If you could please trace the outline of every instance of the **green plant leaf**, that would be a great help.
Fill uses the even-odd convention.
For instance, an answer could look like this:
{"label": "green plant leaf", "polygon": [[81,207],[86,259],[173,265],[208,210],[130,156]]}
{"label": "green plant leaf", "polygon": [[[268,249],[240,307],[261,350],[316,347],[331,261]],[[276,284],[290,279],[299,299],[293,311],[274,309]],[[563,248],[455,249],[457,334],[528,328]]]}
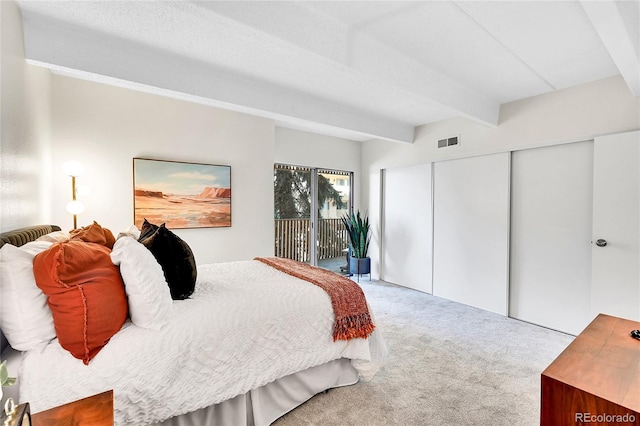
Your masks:
{"label": "green plant leaf", "polygon": [[4,386],[8,379],[8,372],[6,367],[6,363],[7,361],[6,360],[1,363],[0,364],[0,385]]}
{"label": "green plant leaf", "polygon": [[6,360],[1,363],[0,364],[0,386],[10,386],[16,383],[16,378],[14,378],[8,377],[8,371],[6,367],[6,363],[7,361]]}

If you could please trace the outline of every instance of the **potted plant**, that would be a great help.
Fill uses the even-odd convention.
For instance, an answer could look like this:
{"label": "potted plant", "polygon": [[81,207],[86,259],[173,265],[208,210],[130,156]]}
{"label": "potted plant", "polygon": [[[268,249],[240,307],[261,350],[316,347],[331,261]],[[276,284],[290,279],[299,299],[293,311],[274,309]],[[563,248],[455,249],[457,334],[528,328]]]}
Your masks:
{"label": "potted plant", "polygon": [[342,221],[346,228],[349,238],[351,252],[349,262],[351,274],[370,274],[370,259],[367,255],[370,239],[370,228],[368,219],[366,213],[363,218],[358,210],[356,214],[353,213],[342,216]]}

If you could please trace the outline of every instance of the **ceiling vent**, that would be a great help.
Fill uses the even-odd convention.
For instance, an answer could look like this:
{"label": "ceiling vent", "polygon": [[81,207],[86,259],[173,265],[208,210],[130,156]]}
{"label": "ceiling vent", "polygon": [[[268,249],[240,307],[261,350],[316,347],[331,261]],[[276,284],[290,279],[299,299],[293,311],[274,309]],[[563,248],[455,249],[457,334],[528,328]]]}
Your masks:
{"label": "ceiling vent", "polygon": [[451,137],[450,137],[438,140],[438,148],[444,148],[450,146],[458,145],[459,143],[459,136],[453,136]]}

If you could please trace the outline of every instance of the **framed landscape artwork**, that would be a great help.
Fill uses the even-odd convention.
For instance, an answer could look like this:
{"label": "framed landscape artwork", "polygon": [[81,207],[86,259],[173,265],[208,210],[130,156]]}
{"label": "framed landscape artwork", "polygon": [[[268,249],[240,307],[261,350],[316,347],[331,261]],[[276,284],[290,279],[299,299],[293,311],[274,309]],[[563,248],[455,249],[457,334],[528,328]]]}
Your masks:
{"label": "framed landscape artwork", "polygon": [[134,176],[134,223],[140,230],[145,218],[150,222],[158,225],[165,223],[169,229],[213,227],[231,227],[231,167],[227,166],[134,158],[133,162]]}

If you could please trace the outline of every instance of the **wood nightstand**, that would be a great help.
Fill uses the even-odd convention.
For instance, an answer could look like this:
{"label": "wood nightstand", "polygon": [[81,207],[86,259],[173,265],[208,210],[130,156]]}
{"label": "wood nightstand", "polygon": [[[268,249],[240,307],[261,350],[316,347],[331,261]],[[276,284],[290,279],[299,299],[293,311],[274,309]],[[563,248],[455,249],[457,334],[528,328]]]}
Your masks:
{"label": "wood nightstand", "polygon": [[32,414],[32,422],[33,426],[81,426],[85,425],[98,426],[113,426],[114,422],[113,397],[113,390],[105,392],[47,410],[38,413]]}
{"label": "wood nightstand", "polygon": [[640,328],[640,322],[600,314],[592,322],[558,357],[541,375],[541,426],[572,426],[589,423],[600,424],[620,424],[640,426],[640,342],[629,335],[630,331]]}

